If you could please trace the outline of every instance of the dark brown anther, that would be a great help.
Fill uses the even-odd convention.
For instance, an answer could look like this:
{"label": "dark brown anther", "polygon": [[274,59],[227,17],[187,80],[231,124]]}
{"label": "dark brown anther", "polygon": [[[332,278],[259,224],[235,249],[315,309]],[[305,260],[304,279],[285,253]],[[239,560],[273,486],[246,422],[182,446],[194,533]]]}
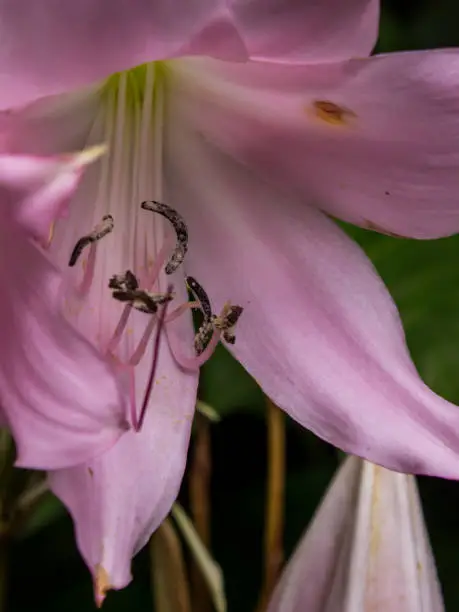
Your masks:
{"label": "dark brown anther", "polygon": [[220,315],[213,314],[209,298],[205,290],[195,278],[188,276],[186,279],[186,284],[193,294],[194,298],[199,302],[201,310],[203,314],[203,321],[196,334],[194,340],[195,350],[198,356],[204,351],[215,329],[221,332],[223,339],[230,344],[234,344],[236,339],[234,332],[234,328],[244,309],[240,306],[226,303],[221,311]]}
{"label": "dark brown anther", "polygon": [[224,306],[219,316],[213,315],[212,318],[212,322],[215,328],[221,331],[224,340],[230,344],[234,344],[236,339],[234,332],[234,328],[240,317],[243,311],[243,307],[226,303]]}
{"label": "dark brown anther", "polygon": [[137,277],[128,269],[123,275],[114,275],[110,278],[109,283],[109,288],[118,290],[126,292],[127,291],[133,291],[138,289],[139,285]]}
{"label": "dark brown anther", "polygon": [[211,337],[214,332],[214,326],[211,319],[205,319],[199,328],[194,338],[194,346],[196,354],[199,355],[203,352],[211,338]]}
{"label": "dark brown anther", "polygon": [[171,274],[180,266],[184,259],[188,248],[188,229],[182,216],[174,209],[165,204],[155,201],[145,201],[140,204],[142,209],[154,212],[159,214],[166,218],[172,225],[175,231],[177,240],[175,248],[168,262],[165,267],[165,271],[167,275]]}
{"label": "dark brown anther", "polygon": [[196,300],[199,302],[205,319],[209,318],[209,319],[213,316],[210,301],[208,296],[206,292],[202,286],[198,282],[194,277],[188,276],[186,279],[186,284],[193,294]]}
{"label": "dark brown anther", "polygon": [[169,290],[167,293],[153,293],[145,290],[139,289],[139,285],[137,277],[128,269],[125,274],[112,276],[109,281],[109,288],[112,289],[112,297],[116,300],[130,304],[135,309],[148,314],[156,314],[159,305],[163,305],[172,300],[174,296]]}
{"label": "dark brown anther", "polygon": [[95,227],[91,233],[80,238],[76,244],[71,254],[69,261],[69,267],[74,267],[85,247],[100,240],[112,231],[114,227],[114,220],[111,214],[103,216],[101,223],[95,226]]}
{"label": "dark brown anther", "polygon": [[209,298],[205,290],[194,277],[188,276],[186,279],[186,284],[188,288],[192,293],[195,299],[200,305],[200,309],[203,314],[203,321],[196,334],[194,340],[194,346],[196,354],[199,355],[203,352],[209,341],[214,330],[214,326],[212,320],[213,315]]}

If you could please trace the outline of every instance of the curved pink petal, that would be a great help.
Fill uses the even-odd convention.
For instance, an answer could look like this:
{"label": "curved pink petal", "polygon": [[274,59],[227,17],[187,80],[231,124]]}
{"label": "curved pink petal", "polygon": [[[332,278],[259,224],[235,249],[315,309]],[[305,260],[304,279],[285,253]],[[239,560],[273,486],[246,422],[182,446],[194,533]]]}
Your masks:
{"label": "curved pink petal", "polygon": [[337,473],[314,518],[285,569],[267,612],[358,612],[444,612],[442,597],[415,479],[412,475],[398,474],[359,460],[355,457],[349,457]]}
{"label": "curved pink petal", "polygon": [[82,462],[111,446],[124,431],[124,399],[113,372],[90,344],[83,339],[61,316],[59,295],[60,275],[37,246],[30,241],[23,230],[11,219],[3,198],[0,202],[2,221],[0,225],[0,281],[2,288],[0,311],[2,346],[0,353],[0,400],[16,442],[18,452],[17,465],[44,469],[64,467]]}
{"label": "curved pink petal", "polygon": [[[108,588],[123,588],[131,579],[130,566],[132,557],[147,541],[169,511],[178,493],[185,465],[197,391],[197,373],[185,373],[178,368],[172,356],[167,342],[163,336],[160,348],[158,369],[143,428],[139,433],[129,432],[109,451],[97,459],[82,466],[50,473],[49,477],[52,489],[68,507],[74,519],[79,548],[95,579],[96,599],[101,602]],[[152,355],[151,344],[146,356],[136,371],[136,397],[143,396]],[[191,346],[193,335],[191,322],[188,318],[174,321],[176,333]]]}
{"label": "curved pink petal", "polygon": [[[13,216],[18,224],[32,236],[38,239],[43,243],[47,242],[53,223],[63,211],[70,198],[74,194],[81,178],[84,168],[102,155],[106,149],[103,145],[97,145],[84,150],[79,153],[49,157],[40,157],[28,155],[16,155],[0,154],[0,185],[4,185],[6,189],[3,194],[4,199],[9,201],[10,210],[9,214]],[[9,204],[5,201],[4,206]]]}
{"label": "curved pink petal", "polygon": [[379,4],[378,0],[323,0],[316,2],[301,0],[234,0],[231,5],[251,56],[268,59],[297,62],[330,61],[368,55],[375,44],[378,32]]}
{"label": "curved pink petal", "polygon": [[75,190],[85,166],[101,155],[103,147],[98,146],[70,155],[47,158],[16,155],[0,155],[0,206],[2,213],[1,242],[2,255],[0,267],[4,296],[1,307],[3,348],[0,358],[0,392],[2,405],[17,444],[19,465],[44,469],[69,466],[84,461],[112,445],[125,429],[125,404],[113,371],[96,352],[61,316],[61,275],[30,236],[43,244],[48,240],[51,224]]}
{"label": "curved pink petal", "polygon": [[[189,52],[194,53],[240,57],[246,53],[223,0],[189,0],[185,3],[177,0],[98,0],[80,0],[73,2],[58,0],[48,0],[44,3],[35,3],[28,0],[0,0],[0,37],[2,41],[0,52],[0,108],[12,107],[43,96],[64,91],[108,77],[112,73],[147,62]],[[213,22],[216,28],[211,34]]]}
{"label": "curved pink petal", "polygon": [[273,400],[304,426],[338,447],[396,470],[459,478],[459,411],[456,407],[431,392],[420,379],[409,357],[400,320],[392,300],[363,252],[326,216],[259,181],[248,169],[211,147],[174,117],[169,126],[166,149],[166,201],[186,213],[189,225],[190,248],[186,264],[187,273],[195,276],[211,296],[216,311],[228,300],[245,308],[236,330],[237,339],[232,351]]}
{"label": "curved pink petal", "polygon": [[245,163],[261,176],[329,213],[352,223],[387,233],[420,238],[433,238],[457,233],[459,227],[459,51],[427,51],[382,56],[336,64],[309,66],[289,66],[264,63],[252,63],[241,66],[209,60],[189,60],[178,63],[173,92],[182,105],[181,112],[203,132],[208,140]]}

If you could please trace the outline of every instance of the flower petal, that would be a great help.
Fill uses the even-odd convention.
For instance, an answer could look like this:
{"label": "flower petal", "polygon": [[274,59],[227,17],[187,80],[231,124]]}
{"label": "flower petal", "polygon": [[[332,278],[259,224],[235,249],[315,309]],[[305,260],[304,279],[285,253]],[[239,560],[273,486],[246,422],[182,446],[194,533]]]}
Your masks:
{"label": "flower petal", "polygon": [[[182,2],[169,0],[99,0],[96,4],[91,0],[80,0],[76,3],[62,0],[47,0],[46,7],[26,0],[1,0],[0,5],[0,36],[2,43],[0,54],[0,108],[9,108],[46,95],[62,92],[107,77],[111,74],[146,62],[165,58],[191,50],[203,54],[227,55],[240,54],[243,47],[238,34],[231,22],[230,13],[222,0],[188,0],[185,7]],[[212,36],[202,33],[210,28],[214,20],[219,34]],[[223,34],[228,39],[224,42],[220,39]]]}
{"label": "flower petal", "polygon": [[[140,433],[129,432],[107,453],[83,466],[52,472],[49,476],[51,487],[69,509],[75,522],[78,545],[87,564],[93,573],[96,585],[96,599],[102,600],[107,588],[123,588],[131,579],[130,568],[131,558],[147,541],[169,511],[177,495],[184,470],[197,391],[197,373],[184,373],[176,365],[164,336],[161,343],[157,375],[143,427]],[[152,357],[152,346],[136,370],[135,375],[137,397],[142,397]],[[191,322],[188,318],[175,321],[176,332],[191,345],[193,336]]]}
{"label": "flower petal", "polygon": [[309,2],[302,0],[234,0],[231,6],[235,12],[239,26],[247,42],[247,46],[251,55],[269,59],[279,59],[283,61],[303,62],[331,61],[369,54],[375,44],[378,32],[379,2],[375,0],[349,0],[345,2],[338,0],[322,0],[318,2]]}
{"label": "flower petal", "polygon": [[11,191],[15,200],[11,207],[10,214],[13,214],[16,220],[29,234],[43,242],[47,242],[52,225],[77,188],[84,168],[102,155],[106,150],[102,144],[85,149],[76,154],[53,157],[36,157],[28,155],[0,155],[0,185],[6,186],[10,193],[4,193],[5,198],[11,200]]}
{"label": "flower petal", "polygon": [[181,95],[182,112],[195,122],[206,138],[244,162],[263,177],[333,215],[355,224],[382,232],[419,238],[433,238],[453,234],[459,230],[459,66],[459,51],[427,51],[374,57],[369,59],[315,66],[290,66],[262,63],[252,63],[241,66],[209,60],[189,60],[178,63],[173,92]]}
{"label": "flower petal", "polygon": [[0,354],[0,390],[1,402],[18,449],[17,465],[44,469],[64,467],[82,462],[111,446],[125,429],[124,420],[125,409],[123,395],[118,387],[114,373],[96,352],[60,315],[60,274],[36,245],[32,243],[10,213],[9,203],[1,197],[2,219],[0,226],[0,282],[2,286],[2,297],[0,308],[2,347]]}
{"label": "flower petal", "polygon": [[322,612],[326,610],[345,612],[363,612],[370,609],[375,612],[442,612],[444,608],[433,557],[424,520],[415,478],[410,475],[394,473],[350,456],[337,473],[316,514],[293,556],[286,567],[268,608],[268,612]]}
{"label": "flower petal", "polygon": [[168,131],[165,163],[166,179],[165,200],[188,216],[190,243],[185,270],[201,282],[213,300],[216,312],[228,300],[245,308],[235,330],[237,338],[233,351],[274,402],[307,428],[340,448],[396,470],[459,478],[459,412],[457,408],[431,392],[420,379],[409,357],[400,320],[392,300],[363,252],[330,220],[320,212],[271,189],[255,177],[248,169],[220,153],[190,131],[174,116]]}

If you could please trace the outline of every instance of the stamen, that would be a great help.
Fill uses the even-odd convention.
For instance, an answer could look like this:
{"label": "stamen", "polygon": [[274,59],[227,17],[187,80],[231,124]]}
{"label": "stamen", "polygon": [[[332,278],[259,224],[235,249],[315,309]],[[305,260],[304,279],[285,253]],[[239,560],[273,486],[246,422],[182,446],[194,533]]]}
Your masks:
{"label": "stamen", "polygon": [[89,291],[94,277],[96,262],[96,244],[92,243],[90,246],[89,253],[87,261],[83,261],[83,268],[84,272],[83,277],[80,283],[77,288],[77,295],[81,298],[85,296]]}
{"label": "stamen", "polygon": [[190,371],[196,371],[211,357],[220,340],[220,333],[215,329],[208,344],[200,355],[193,357],[188,357],[178,353],[173,350],[172,355],[176,362],[182,369]]}
{"label": "stamen", "polygon": [[236,338],[233,330],[243,311],[243,307],[236,305],[231,305],[228,301],[224,306],[219,316],[212,315],[212,321],[215,328],[223,332],[222,334],[225,341],[234,345]]}
{"label": "stamen", "polygon": [[119,322],[112,337],[109,342],[106,349],[107,354],[115,358],[118,364],[126,367],[137,366],[140,362],[144,354],[148,344],[148,342],[156,324],[156,316],[152,315],[135,349],[127,361],[123,361],[120,357],[114,354],[114,351],[118,345],[125,329],[130,315],[132,311],[132,307],[129,303],[124,309]]}
{"label": "stamen", "polygon": [[133,308],[152,316],[137,346],[125,365],[135,366],[139,363],[145,352],[148,342],[156,323],[156,315],[159,306],[167,303],[174,298],[174,294],[170,292],[166,293],[153,293],[139,288],[139,280],[132,271],[128,270],[123,274],[117,274],[112,276],[109,280],[108,286],[112,291],[112,297],[126,304],[112,337],[108,343],[106,350],[110,353],[116,348],[119,343],[128,323],[129,317]]}
{"label": "stamen", "polygon": [[150,372],[138,421],[134,425],[135,431],[140,431],[142,427],[145,417],[147,408],[151,394],[153,384],[158,364],[160,342],[162,329],[164,325],[168,303],[172,298],[172,294],[173,286],[170,284],[167,288],[165,296],[169,296],[169,299],[166,300],[158,316],[153,352],[152,366]]}
{"label": "stamen", "polygon": [[134,308],[147,314],[156,314],[159,305],[163,305],[168,302],[174,299],[174,295],[168,295],[160,293],[155,294],[142,290],[134,291],[135,295],[131,303]]}
{"label": "stamen", "polygon": [[222,309],[220,315],[213,314],[209,298],[206,291],[195,278],[190,276],[186,278],[186,284],[196,298],[196,302],[189,302],[179,307],[169,315],[167,322],[174,319],[180,314],[185,311],[186,307],[199,308],[203,314],[203,320],[194,338],[194,347],[196,354],[196,358],[191,358],[180,355],[174,353],[174,357],[178,364],[185,369],[189,369],[194,370],[200,367],[212,354],[220,339],[221,335],[226,342],[231,344],[235,343],[236,338],[234,334],[234,328],[243,311],[243,307],[227,302]]}
{"label": "stamen", "polygon": [[214,327],[212,319],[205,319],[199,328],[195,336],[194,341],[194,345],[195,351],[197,355],[201,355],[208,344],[216,328]]}
{"label": "stamen", "polygon": [[186,284],[200,304],[203,314],[205,318],[212,318],[212,311],[210,301],[208,296],[206,292],[202,286],[198,282],[194,277],[188,276],[186,279]]}
{"label": "stamen", "polygon": [[146,289],[151,290],[154,286],[158,278],[166,260],[168,254],[173,247],[173,241],[171,236],[167,236],[154,261],[152,266],[148,269],[146,273],[142,275],[142,281],[141,283]]}
{"label": "stamen", "polygon": [[122,314],[113,334],[108,344],[106,349],[107,353],[112,353],[119,343],[125,329],[131,312],[131,307],[129,303],[123,310]]}
{"label": "stamen", "polygon": [[118,275],[114,275],[110,278],[109,283],[109,288],[112,289],[122,291],[134,291],[138,289],[139,285],[137,277],[128,269],[124,274]]}
{"label": "stamen", "polygon": [[72,267],[76,264],[78,259],[86,246],[87,246],[98,241],[111,232],[114,227],[114,220],[112,215],[106,215],[102,218],[102,222],[96,226],[91,233],[80,238],[76,244],[71,254],[68,266]]}
{"label": "stamen", "polygon": [[195,351],[198,356],[203,353],[213,334],[215,328],[213,321],[216,315],[213,315],[209,297],[204,289],[194,277],[188,276],[186,279],[186,284],[200,304],[200,308],[203,314],[203,321],[196,334],[194,340],[194,345]]}
{"label": "stamen", "polygon": [[137,366],[140,362],[145,352],[151,335],[157,322],[156,316],[152,316],[149,321],[139,342],[137,346],[129,359],[129,365],[133,366]]}
{"label": "stamen", "polygon": [[169,314],[166,317],[165,323],[172,322],[188,310],[193,309],[200,309],[200,303],[195,301],[187,302],[182,304],[176,308]]}
{"label": "stamen", "polygon": [[154,314],[158,311],[158,306],[170,301],[174,298],[174,294],[154,293],[140,289],[137,277],[128,269],[124,275],[113,275],[109,281],[109,286],[112,290],[112,297],[120,301],[129,303],[134,308],[142,312],[149,314]]}
{"label": "stamen", "polygon": [[188,232],[187,227],[183,218],[177,211],[165,204],[153,200],[142,202],[141,207],[143,209],[158,213],[168,219],[173,226],[176,234],[177,240],[176,246],[165,268],[165,273],[168,275],[172,274],[180,265],[184,260],[188,247]]}

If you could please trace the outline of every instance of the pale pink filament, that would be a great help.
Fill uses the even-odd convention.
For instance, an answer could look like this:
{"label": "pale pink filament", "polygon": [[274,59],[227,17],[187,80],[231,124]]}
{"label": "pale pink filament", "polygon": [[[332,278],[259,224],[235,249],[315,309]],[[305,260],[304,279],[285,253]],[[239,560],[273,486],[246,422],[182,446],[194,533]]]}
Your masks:
{"label": "pale pink filament", "polygon": [[77,295],[81,297],[85,296],[88,292],[91,286],[94,277],[94,273],[95,269],[97,248],[97,243],[90,244],[88,257],[84,266],[84,272],[82,280],[80,284],[77,289]]}
{"label": "pale pink filament", "polygon": [[169,234],[166,238],[162,246],[159,251],[151,269],[139,278],[140,284],[151,291],[153,289],[166,260],[168,254],[174,245],[174,243],[171,235]]}
{"label": "pale pink filament", "polygon": [[112,352],[118,345],[128,322],[132,307],[129,304],[124,307],[122,314],[118,323],[116,327],[112,337],[108,343],[107,348],[106,347],[107,352]]}
{"label": "pale pink filament", "polygon": [[190,302],[186,302],[181,305],[175,309],[169,314],[166,316],[165,323],[168,323],[176,319],[189,309],[200,308],[200,304],[195,301]]}
{"label": "pale pink filament", "polygon": [[[106,348],[107,353],[116,359],[118,366],[128,369],[130,404],[130,417],[133,428],[138,433],[142,428],[153,387],[156,372],[158,366],[161,332],[166,323],[173,321],[190,309],[201,307],[198,301],[184,303],[174,309],[171,313],[167,314],[168,302],[161,308],[158,315],[151,314],[142,336],[130,357],[125,361],[112,353],[118,346],[126,330],[133,308],[131,304],[125,305],[119,320]],[[176,362],[182,369],[196,371],[210,358],[219,342],[222,333],[218,330],[214,329],[208,344],[202,353],[193,357],[182,355],[170,346],[173,357]],[[135,368],[140,362],[146,351],[151,335],[155,331],[151,368],[139,414],[136,405],[135,380]],[[161,247],[150,270],[144,273],[139,280],[140,286],[146,287],[146,290],[153,290],[172,246],[170,236]],[[88,290],[93,277],[95,263],[96,245],[92,243],[84,276],[79,291],[80,295]],[[169,286],[168,291],[172,291],[172,286]]]}
{"label": "pale pink filament", "polygon": [[[149,378],[147,384],[141,409],[138,421],[134,426],[136,431],[140,431],[143,424],[147,408],[151,394],[154,380],[159,360],[159,353],[161,334],[162,329],[164,325],[168,303],[166,302],[161,310],[159,314],[158,319],[153,350],[153,355]],[[167,293],[172,293],[172,284],[167,288]]]}
{"label": "pale pink filament", "polygon": [[214,329],[210,340],[202,353],[193,357],[189,357],[182,355],[171,347],[171,352],[176,363],[184,370],[195,371],[199,369],[212,355],[220,340],[221,332],[215,329]]}
{"label": "pale pink filament", "polygon": [[148,325],[146,327],[141,339],[129,360],[129,365],[134,366],[134,367],[138,365],[144,354],[148,344],[151,335],[157,322],[157,318],[155,315],[151,315]]}

